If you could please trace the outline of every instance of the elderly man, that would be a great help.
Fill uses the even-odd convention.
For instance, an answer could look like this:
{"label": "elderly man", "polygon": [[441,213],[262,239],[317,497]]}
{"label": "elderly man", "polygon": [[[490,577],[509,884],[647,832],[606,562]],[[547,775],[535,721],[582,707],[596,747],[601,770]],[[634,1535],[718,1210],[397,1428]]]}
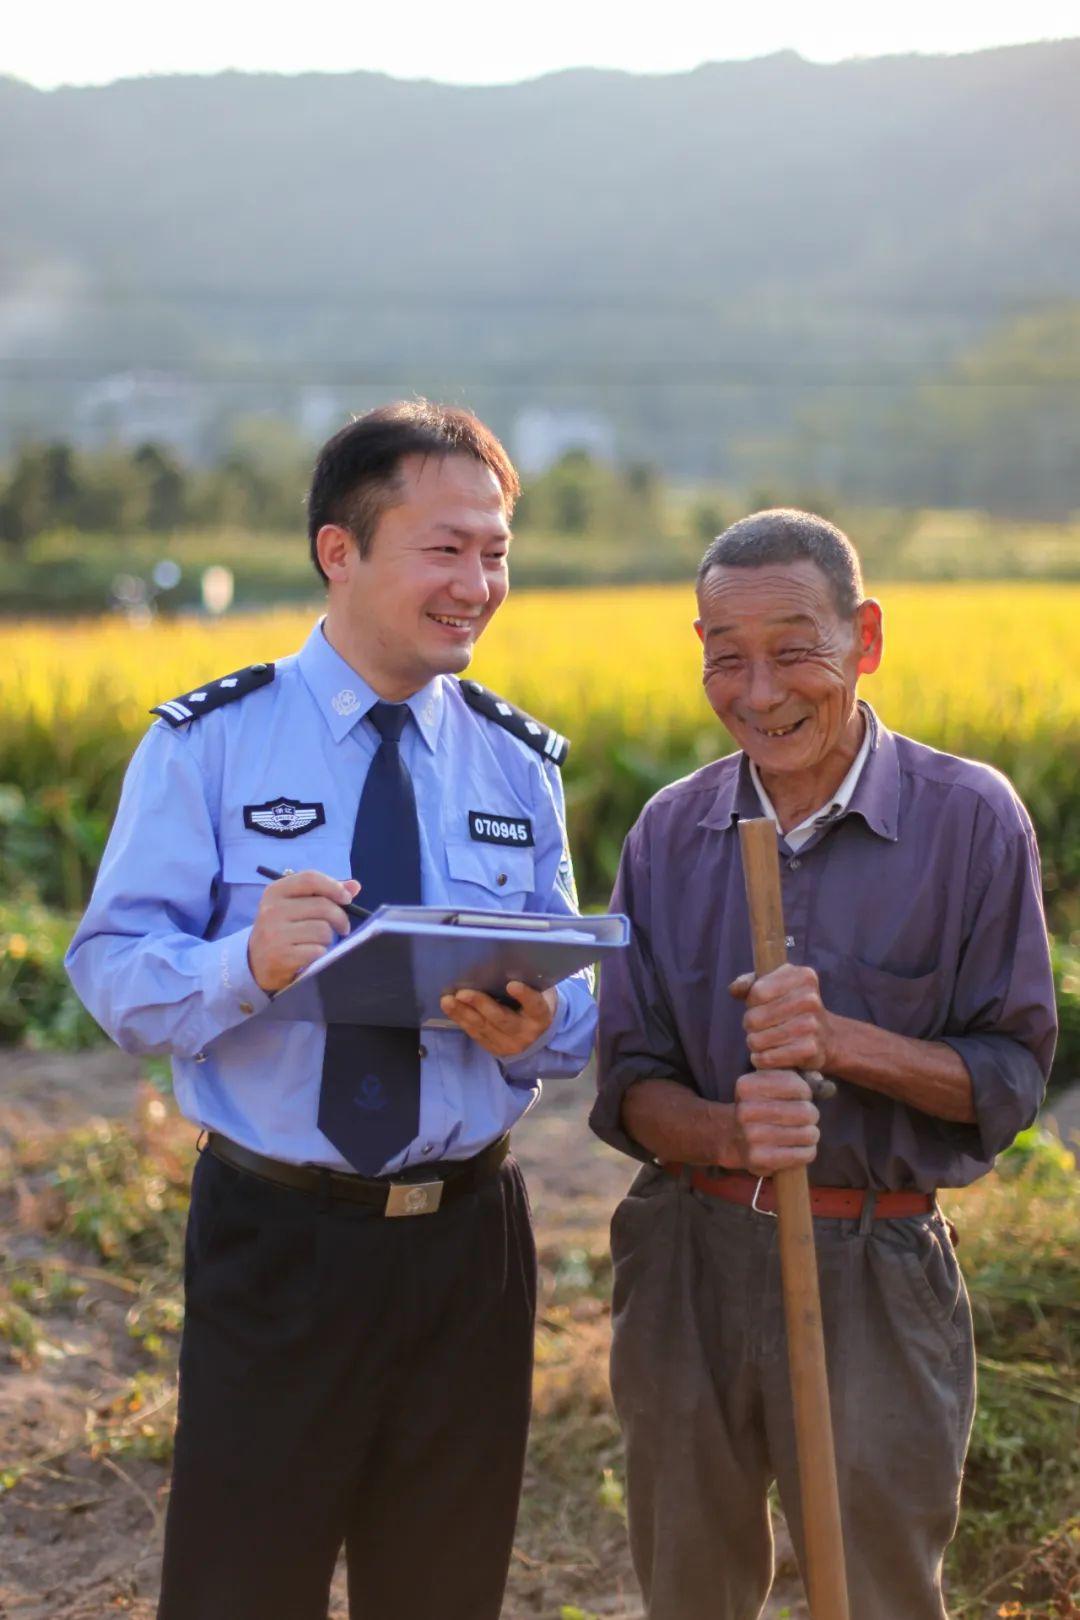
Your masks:
{"label": "elderly man", "polygon": [[[974,1358],[969,1303],[934,1189],[973,1182],[1036,1114],[1052,1055],[1056,1026],[1036,841],[1022,804],[997,772],[888,732],[855,689],[882,659],[882,609],[863,595],[858,559],[847,537],[820,517],[781,509],[742,519],[709,546],[697,575],[706,693],[740,750],[663,789],[647,806],[626,840],[613,903],[634,921],[633,946],[603,974],[597,1134],[646,1163],[614,1217],[613,1393],[627,1443],[630,1536],[650,1620],[753,1620],[772,1580],[767,1489],[776,1480],[798,1551],[803,1540],[770,1174],[801,1162],[810,1166],[852,1614],[855,1620],[942,1620],[941,1558],[953,1533],[974,1399]],[[754,983],[736,823],[765,813],[778,824],[789,964]],[[798,1070],[821,1069],[840,1083],[818,1114]]]}

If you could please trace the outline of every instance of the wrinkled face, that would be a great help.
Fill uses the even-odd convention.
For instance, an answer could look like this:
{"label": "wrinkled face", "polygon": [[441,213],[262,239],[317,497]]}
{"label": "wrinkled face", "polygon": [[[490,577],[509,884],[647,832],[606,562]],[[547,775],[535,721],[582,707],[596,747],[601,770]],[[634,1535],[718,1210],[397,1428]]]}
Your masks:
{"label": "wrinkled face", "polygon": [[359,667],[380,693],[409,694],[439,674],[460,672],[468,666],[477,639],[508,593],[508,554],[510,535],[502,492],[493,472],[470,455],[438,457],[405,456],[399,470],[400,497],[379,518],[367,557],[362,558],[351,535],[332,524],[319,531],[319,556],[330,583],[330,619],[360,656]]}
{"label": "wrinkled face", "polygon": [[705,577],[698,590],[699,618],[695,625],[704,648],[704,685],[711,705],[738,745],[764,773],[812,771],[839,745],[852,718],[858,676],[876,669],[881,657],[881,612],[876,601],[862,603],[853,618],[845,619],[838,612],[828,580],[816,564],[802,559],[791,563],[746,567],[715,567]]}

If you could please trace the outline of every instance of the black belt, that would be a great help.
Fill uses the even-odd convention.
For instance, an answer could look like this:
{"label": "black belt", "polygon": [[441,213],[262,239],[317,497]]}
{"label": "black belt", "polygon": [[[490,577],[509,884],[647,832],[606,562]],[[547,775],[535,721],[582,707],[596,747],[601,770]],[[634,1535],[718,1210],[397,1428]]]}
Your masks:
{"label": "black belt", "polygon": [[508,1133],[467,1161],[445,1161],[417,1173],[417,1179],[371,1178],[316,1166],[293,1164],[258,1154],[215,1132],[209,1132],[206,1146],[214,1156],[238,1169],[283,1186],[321,1196],[378,1207],[386,1217],[431,1214],[446,1203],[474,1190],[497,1171],[509,1152]]}

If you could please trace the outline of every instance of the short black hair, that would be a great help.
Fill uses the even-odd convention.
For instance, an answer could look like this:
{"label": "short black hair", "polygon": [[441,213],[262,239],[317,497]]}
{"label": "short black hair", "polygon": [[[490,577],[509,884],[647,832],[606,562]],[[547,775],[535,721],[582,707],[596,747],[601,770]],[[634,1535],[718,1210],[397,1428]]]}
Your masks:
{"label": "short black hair", "polygon": [[327,580],[317,556],[316,537],[325,524],[339,524],[351,532],[363,557],[367,555],[380,515],[395,502],[398,471],[403,458],[413,454],[442,458],[454,454],[470,455],[490,469],[500,486],[508,518],[520,491],[519,477],[499,440],[473,413],[465,409],[438,404],[421,398],[378,407],[352,420],[325,444],[317,457],[308,499],[308,533],[312,563],[321,579]]}
{"label": "short black hair", "polygon": [[717,566],[749,568],[804,559],[814,563],[826,577],[839,615],[850,619],[863,599],[864,591],[860,561],[853,543],[838,527],[819,515],[795,509],[779,508],[759,511],[737,521],[709,543],[696,573],[699,587],[710,570]]}

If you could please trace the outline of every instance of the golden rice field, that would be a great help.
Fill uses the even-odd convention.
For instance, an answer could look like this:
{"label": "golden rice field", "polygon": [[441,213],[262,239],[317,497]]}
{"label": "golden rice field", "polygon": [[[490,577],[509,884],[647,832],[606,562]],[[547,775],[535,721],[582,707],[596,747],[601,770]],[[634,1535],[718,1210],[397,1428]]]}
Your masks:
{"label": "golden rice field", "polygon": [[[683,586],[645,586],[513,595],[485,636],[471,673],[568,734],[575,744],[567,774],[571,823],[588,891],[603,892],[623,832],[650,791],[728,746],[701,693],[691,590]],[[888,725],[944,748],[985,758],[1010,773],[1031,806],[1049,859],[1051,889],[1080,885],[1080,586],[1025,583],[902,584],[883,589],[888,649],[881,672],[864,682],[864,692]],[[120,619],[16,624],[0,628],[0,777],[31,795],[63,785],[83,807],[110,812],[125,757],[146,724],[148,706],[250,661],[275,659],[300,646],[314,615],[289,608],[212,623],[192,619],[134,627]]]}
{"label": "golden rice field", "polygon": [[[887,654],[881,671],[863,684],[865,693],[890,725],[917,734],[951,726],[1023,733],[1080,723],[1080,585],[947,583],[893,586],[881,593],[886,612]],[[646,741],[660,726],[708,717],[698,684],[699,648],[692,630],[693,594],[687,587],[663,585],[560,592],[541,591],[512,596],[483,639],[471,673],[572,734],[597,713],[618,714],[629,731]],[[248,661],[279,658],[300,645],[313,619],[309,612],[287,609],[211,622],[192,619],[131,627],[119,617],[63,623],[45,621],[0,627],[0,718],[28,716],[51,725],[107,701],[119,701],[132,725],[140,725],[147,706]]]}

